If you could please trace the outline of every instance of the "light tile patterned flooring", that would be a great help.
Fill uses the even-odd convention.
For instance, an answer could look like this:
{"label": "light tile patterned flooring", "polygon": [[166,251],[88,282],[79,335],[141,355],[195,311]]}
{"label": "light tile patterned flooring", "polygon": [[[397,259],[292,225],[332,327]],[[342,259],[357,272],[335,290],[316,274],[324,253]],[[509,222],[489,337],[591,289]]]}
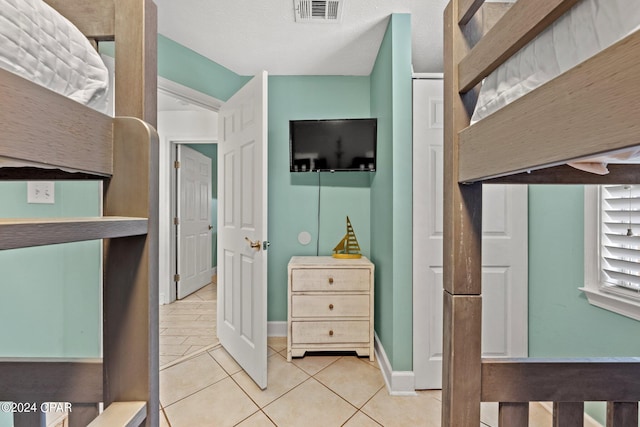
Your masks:
{"label": "light tile patterned flooring", "polygon": [[160,331],[159,341],[160,349],[160,358],[159,363],[161,368],[194,353],[208,349],[217,344],[218,340],[216,334],[216,301],[217,289],[216,284],[212,283],[183,299],[167,305],[160,306],[160,319],[159,323]]}
{"label": "light tile patterned flooring", "polygon": [[[220,345],[215,335],[215,284],[206,287],[184,300],[160,308],[161,333],[160,338],[161,356],[160,386],[161,426],[182,427],[230,426],[329,427],[337,426],[354,427],[374,426],[401,427],[440,427],[441,391],[420,391],[414,396],[389,396],[377,363],[350,355],[313,355],[295,359],[290,364],[286,360],[286,337],[271,337],[268,341],[268,389],[260,390]],[[551,426],[551,417],[538,405],[531,405],[530,427]],[[497,426],[497,404],[482,404],[482,426]]]}

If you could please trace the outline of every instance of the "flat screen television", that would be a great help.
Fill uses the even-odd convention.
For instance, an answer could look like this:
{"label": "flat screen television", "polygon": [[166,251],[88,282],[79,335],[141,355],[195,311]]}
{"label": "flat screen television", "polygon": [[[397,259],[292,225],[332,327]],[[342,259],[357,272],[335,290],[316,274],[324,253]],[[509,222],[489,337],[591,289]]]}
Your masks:
{"label": "flat screen television", "polygon": [[290,172],[327,171],[376,171],[377,118],[367,118],[364,119],[295,120],[290,120]]}

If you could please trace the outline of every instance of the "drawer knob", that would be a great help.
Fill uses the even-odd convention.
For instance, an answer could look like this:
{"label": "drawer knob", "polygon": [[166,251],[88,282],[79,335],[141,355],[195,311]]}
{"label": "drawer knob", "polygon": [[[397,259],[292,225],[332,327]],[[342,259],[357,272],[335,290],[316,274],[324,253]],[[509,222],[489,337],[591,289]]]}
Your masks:
{"label": "drawer knob", "polygon": [[330,336],[333,336],[334,334],[333,330],[330,330],[329,333]]}
{"label": "drawer knob", "polygon": [[329,304],[329,309],[332,310],[333,310],[334,306],[333,304]]}
{"label": "drawer knob", "polygon": [[330,283],[328,284],[333,284],[334,282],[334,281],[333,277],[329,277],[328,282]]}

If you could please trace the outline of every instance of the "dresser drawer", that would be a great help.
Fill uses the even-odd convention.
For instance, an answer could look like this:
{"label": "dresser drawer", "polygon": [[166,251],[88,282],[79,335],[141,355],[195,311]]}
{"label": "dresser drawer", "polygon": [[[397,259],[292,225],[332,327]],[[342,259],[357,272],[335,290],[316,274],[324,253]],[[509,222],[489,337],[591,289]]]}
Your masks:
{"label": "dresser drawer", "polygon": [[370,269],[355,269],[294,269],[291,273],[291,282],[293,291],[368,291],[370,287]]}
{"label": "dresser drawer", "polygon": [[370,298],[368,294],[358,295],[351,295],[330,294],[326,295],[292,295],[292,317],[369,317],[369,300]]}
{"label": "dresser drawer", "polygon": [[294,321],[292,324],[292,341],[297,344],[363,343],[370,343],[369,321],[329,321],[307,322],[298,322]]}

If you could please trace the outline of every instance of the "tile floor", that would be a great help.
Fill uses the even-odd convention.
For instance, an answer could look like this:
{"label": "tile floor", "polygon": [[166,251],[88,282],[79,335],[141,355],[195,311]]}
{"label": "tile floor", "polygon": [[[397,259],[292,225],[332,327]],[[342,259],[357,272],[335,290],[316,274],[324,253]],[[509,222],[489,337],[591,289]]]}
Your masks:
{"label": "tile floor", "polygon": [[160,306],[160,319],[159,323],[160,331],[159,341],[160,347],[159,351],[160,357],[159,363],[161,368],[196,352],[208,349],[219,343],[216,334],[216,301],[217,289],[214,275],[214,282],[204,287],[186,298],[167,305]]}
{"label": "tile floor", "polygon": [[[440,426],[441,391],[420,391],[414,396],[389,396],[377,363],[350,355],[312,355],[286,362],[286,337],[271,337],[268,341],[268,389],[260,390],[220,345],[215,335],[215,284],[206,287],[185,299],[160,308],[160,333],[161,359],[160,382],[161,426],[179,427],[232,426],[326,427],[339,426],[351,427],[372,426],[425,427]],[[552,426],[551,416],[538,405],[531,405],[530,427]],[[497,427],[497,404],[482,404],[482,426]]]}

